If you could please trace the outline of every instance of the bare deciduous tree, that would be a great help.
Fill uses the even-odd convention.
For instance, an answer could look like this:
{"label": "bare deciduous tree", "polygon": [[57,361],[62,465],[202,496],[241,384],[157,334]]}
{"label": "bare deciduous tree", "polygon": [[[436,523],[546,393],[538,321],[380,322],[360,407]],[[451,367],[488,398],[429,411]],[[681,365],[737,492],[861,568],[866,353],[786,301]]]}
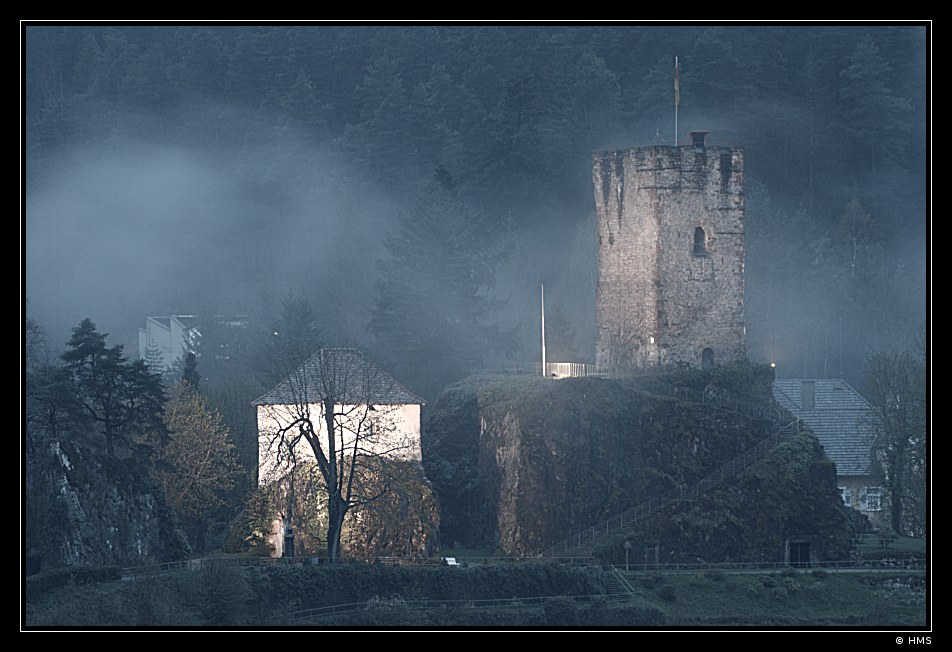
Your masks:
{"label": "bare deciduous tree", "polygon": [[891,527],[896,533],[921,536],[925,533],[927,496],[927,481],[926,452],[929,434],[927,416],[927,371],[924,360],[907,353],[877,353],[867,361],[866,393],[875,411],[876,436],[873,447],[876,458],[882,465],[882,472],[887,490],[886,503],[889,510]]}
{"label": "bare deciduous tree", "polygon": [[[327,534],[327,555],[332,562],[340,556],[340,540],[345,517],[389,493],[393,485],[383,470],[389,467],[376,463],[382,459],[420,460],[419,407],[422,401],[407,391],[355,349],[321,349],[270,392],[256,401],[259,415],[259,483],[264,484],[280,479],[298,462],[308,459],[315,460],[326,495],[328,515]],[[360,482],[364,473],[373,473],[375,483]]]}
{"label": "bare deciduous tree", "polygon": [[233,488],[241,473],[231,436],[219,413],[211,408],[205,398],[187,382],[181,380],[170,388],[168,401],[165,408],[164,419],[169,432],[168,440],[158,453],[162,463],[157,470],[157,475],[172,508],[178,518],[193,529],[197,551],[204,551],[206,525],[213,512],[225,505],[228,492]]}

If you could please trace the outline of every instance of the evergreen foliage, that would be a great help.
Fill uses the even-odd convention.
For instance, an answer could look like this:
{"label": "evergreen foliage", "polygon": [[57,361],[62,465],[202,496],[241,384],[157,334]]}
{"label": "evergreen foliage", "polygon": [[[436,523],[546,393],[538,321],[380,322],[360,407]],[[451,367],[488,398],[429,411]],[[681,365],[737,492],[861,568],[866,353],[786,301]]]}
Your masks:
{"label": "evergreen foliage", "polygon": [[107,334],[99,333],[91,320],[86,318],[74,329],[66,352],[61,355],[66,370],[71,373],[78,397],[88,415],[99,427],[107,452],[111,455],[117,455],[117,442],[123,445],[122,455],[145,452],[147,457],[158,443],[164,440],[166,433],[162,419],[165,397],[160,376],[150,371],[145,362],[140,360],[130,362],[123,356],[122,345],[106,346]]}
{"label": "evergreen foliage", "polygon": [[635,560],[645,560],[644,546],[658,546],[660,563],[757,562],[783,562],[785,542],[789,537],[810,536],[811,548],[821,559],[836,560],[848,559],[851,539],[855,534],[849,513],[838,498],[834,465],[824,455],[816,438],[808,433],[802,433],[776,447],[723,488],[710,492],[683,506],[668,509],[633,526],[626,532],[599,542],[595,554],[616,564],[624,562],[623,540],[627,539],[634,543],[631,554]]}
{"label": "evergreen foliage", "polygon": [[[449,222],[467,260],[480,259],[486,235],[506,219],[519,229],[501,235],[529,253],[505,271],[514,278],[496,290],[497,297],[513,296],[511,324],[528,321],[521,290],[555,276],[568,292],[564,256],[568,235],[591,216],[591,152],[596,149],[676,142],[671,130],[673,58],[680,58],[681,129],[713,128],[712,139],[746,148],[748,186],[762,184],[770,201],[748,205],[748,328],[753,356],[773,359],[801,377],[836,373],[859,386],[865,358],[925,318],[922,265],[907,256],[926,241],[925,223],[908,217],[925,214],[927,30],[923,24],[900,24],[727,26],[497,25],[228,26],[29,25],[25,29],[24,85],[28,187],[58,174],[53,162],[74,146],[135,139],[221,151],[243,168],[258,170],[245,186],[267,190],[271,206],[282,179],[291,177],[307,186],[322,176],[324,154],[343,175],[335,182],[364,191],[383,190],[394,205],[409,206],[424,190],[435,166],[452,170],[458,195],[473,215],[487,215],[478,226]],[[835,241],[840,212],[854,199],[878,222],[883,242],[880,271],[862,287],[829,282],[851,267],[841,256],[823,256],[819,243]],[[316,308],[323,313],[353,302],[350,289],[375,285],[373,263],[348,269],[348,283],[332,283]],[[421,381],[430,399],[459,374],[455,358],[429,354],[435,376]],[[274,223],[274,211],[263,210],[236,239],[234,251],[257,251],[260,222]],[[242,279],[244,298],[274,295],[273,279],[259,269]],[[257,146],[285,136],[322,154],[284,147],[272,160],[261,161]],[[380,323],[389,313],[379,297],[372,333],[404,335],[409,325]],[[491,303],[476,301],[469,306],[482,326],[497,321]],[[387,272],[404,274],[409,251],[387,253]],[[591,328],[581,312],[569,316],[576,331],[586,338]],[[309,268],[291,283],[324,287]],[[453,350],[466,357],[468,332],[453,338]],[[346,323],[348,336],[368,326],[362,315],[359,324]]]}
{"label": "evergreen foliage", "polygon": [[474,370],[486,353],[501,346],[499,329],[492,320],[494,303],[487,292],[492,288],[494,269],[506,252],[501,245],[504,228],[471,208],[461,196],[447,168],[439,167],[413,207],[402,216],[398,229],[387,239],[389,259],[381,265],[375,309],[369,326],[376,337],[376,346],[389,368],[401,369],[401,377],[409,388],[426,398],[436,396],[441,388],[466,376]]}
{"label": "evergreen foliage", "polygon": [[[474,376],[450,387],[433,407],[427,420],[423,442],[425,468],[441,503],[441,533],[446,544],[457,541],[466,546],[496,546],[509,555],[537,554],[565,537],[675,488],[691,486],[765,439],[777,426],[748,408],[757,404],[769,418],[775,415],[770,388],[773,375],[770,368],[738,363],[704,371],[696,370],[618,380],[595,378],[548,379],[528,376]],[[661,381],[698,389],[698,396],[740,399],[746,408],[732,413],[655,388]],[[839,513],[832,465],[822,466],[822,453],[813,450],[817,463],[832,474],[820,484],[812,477],[811,499],[824,510]],[[722,528],[745,515],[708,509],[710,519],[723,519]],[[758,539],[754,546],[774,554],[773,544]],[[787,481],[781,492],[796,491]],[[755,501],[743,508],[761,510]]]}

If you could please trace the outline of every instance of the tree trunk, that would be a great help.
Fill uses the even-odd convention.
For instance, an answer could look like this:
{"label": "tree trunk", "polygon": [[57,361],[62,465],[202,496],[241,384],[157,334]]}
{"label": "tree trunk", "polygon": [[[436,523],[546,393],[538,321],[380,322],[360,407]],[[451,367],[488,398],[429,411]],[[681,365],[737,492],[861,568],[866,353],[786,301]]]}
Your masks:
{"label": "tree trunk", "polygon": [[195,546],[193,552],[200,554],[204,554],[206,546],[206,542],[207,520],[203,519],[199,519],[193,522],[193,530]]}
{"label": "tree trunk", "polygon": [[328,559],[329,563],[336,563],[340,556],[340,542],[344,517],[346,513],[340,500],[332,496],[329,501],[328,510],[327,551]]}
{"label": "tree trunk", "polygon": [[893,465],[893,476],[890,483],[890,513],[892,529],[897,534],[903,534],[903,506],[902,502],[904,495],[903,477],[902,474],[906,472],[904,465],[906,456],[902,447],[898,448]]}

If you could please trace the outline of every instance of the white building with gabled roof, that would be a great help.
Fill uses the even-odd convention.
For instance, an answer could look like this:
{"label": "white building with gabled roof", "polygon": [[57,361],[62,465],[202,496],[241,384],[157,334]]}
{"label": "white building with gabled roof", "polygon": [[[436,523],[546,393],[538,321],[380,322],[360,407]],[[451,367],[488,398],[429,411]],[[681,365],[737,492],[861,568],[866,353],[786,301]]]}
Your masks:
{"label": "white building with gabled roof", "polygon": [[[325,456],[329,455],[326,422],[327,405],[333,404],[335,431],[335,451],[339,454],[341,450],[419,462],[422,458],[420,440],[422,399],[406,389],[358,350],[349,348],[320,350],[271,390],[255,400],[259,438],[259,486],[272,483],[286,475],[294,464],[316,459],[313,450],[305,439],[297,437],[295,429],[305,419],[311,422],[320,439]],[[297,441],[292,450],[288,444]]]}

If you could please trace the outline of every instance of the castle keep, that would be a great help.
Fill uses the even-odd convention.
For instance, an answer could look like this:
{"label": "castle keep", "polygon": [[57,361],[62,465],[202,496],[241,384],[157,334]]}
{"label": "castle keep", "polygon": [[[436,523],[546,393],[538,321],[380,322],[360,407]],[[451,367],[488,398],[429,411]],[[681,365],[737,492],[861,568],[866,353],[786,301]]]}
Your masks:
{"label": "castle keep", "polygon": [[599,250],[599,274],[596,304],[596,366],[614,374],[628,369],[655,366],[684,366],[700,368],[746,358],[744,312],[744,162],[742,149],[706,146],[706,132],[692,132],[692,144],[679,146],[654,146],[595,153],[593,167]]}

